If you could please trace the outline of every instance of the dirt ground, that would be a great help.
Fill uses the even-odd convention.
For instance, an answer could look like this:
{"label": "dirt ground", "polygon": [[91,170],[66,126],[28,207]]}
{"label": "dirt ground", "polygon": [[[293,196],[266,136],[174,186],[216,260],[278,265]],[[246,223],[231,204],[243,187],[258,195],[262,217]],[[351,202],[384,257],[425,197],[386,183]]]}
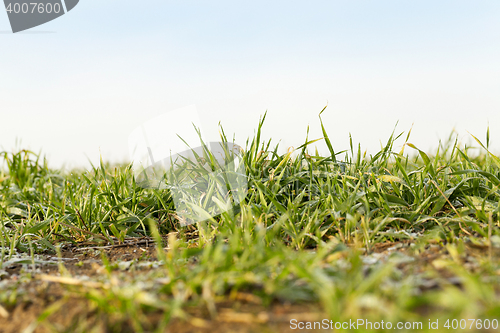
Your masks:
{"label": "dirt ground", "polygon": [[[26,264],[13,265],[5,269],[6,274],[0,276],[0,283],[20,283],[26,292],[17,298],[16,304],[5,309],[8,313],[7,317],[0,312],[0,333],[34,332],[39,333],[56,331],[67,332],[134,332],[133,327],[125,325],[110,329],[106,317],[100,317],[84,299],[73,297],[67,291],[67,287],[56,281],[61,275],[57,256],[47,254],[44,259],[55,263],[48,265],[39,265],[36,272],[31,274],[31,279],[26,280]],[[320,321],[328,317],[321,312],[319,304],[288,304],[277,301],[269,306],[263,306],[255,295],[241,293],[236,300],[217,302],[217,317],[210,316],[206,307],[192,307],[184,310],[195,320],[172,320],[164,331],[180,333],[195,332],[239,332],[243,333],[262,332],[295,332],[290,327],[290,319],[301,321]],[[128,246],[116,246],[98,247],[94,246],[66,247],[62,252],[62,259],[65,268],[71,276],[85,276],[90,278],[103,273],[102,250],[111,263],[123,261],[156,261],[156,249],[153,241]],[[391,253],[398,252],[406,256],[409,252],[410,242],[378,243],[364,258],[369,261]],[[444,247],[431,244],[416,258],[422,271],[437,259],[450,256]],[[37,325],[37,319],[43,317],[44,310],[58,304],[62,299],[66,303],[62,308],[50,315],[47,320]],[[468,247],[471,266],[474,262],[473,257],[484,256],[485,248]],[[153,329],[163,316],[161,312],[147,313]],[[444,269],[437,267],[443,277],[448,278],[450,283],[461,284]],[[440,288],[435,282],[430,281],[423,289]],[[469,264],[465,258],[464,265]]]}
{"label": "dirt ground", "polygon": [[[101,318],[80,298],[68,298],[65,287],[58,283],[45,281],[38,278],[42,274],[56,277],[60,276],[58,265],[43,265],[42,269],[37,272],[24,288],[28,291],[17,303],[14,307],[6,309],[9,313],[8,317],[0,317],[0,333],[7,333],[30,332],[41,333],[50,332],[59,327],[65,332],[88,331],[92,330],[96,332],[134,332],[133,327],[121,326],[111,330],[106,324],[107,318]],[[174,332],[179,333],[198,332],[202,333],[215,332],[240,332],[244,333],[263,332],[294,332],[290,328],[290,320],[294,319],[307,321],[314,320],[321,320],[326,317],[321,314],[318,305],[312,304],[295,305],[283,303],[275,303],[268,307],[259,304],[256,297],[250,294],[241,294],[237,300],[217,303],[217,318],[213,320],[206,309],[198,307],[185,309],[188,314],[197,319],[193,321],[172,320],[165,329],[165,333]],[[102,273],[102,263],[100,250],[104,251],[110,262],[138,260],[156,260],[156,249],[153,242],[139,246],[114,247],[103,249],[98,247],[82,249],[76,247],[65,249],[62,254],[65,269],[73,276],[85,276],[92,277]],[[57,303],[66,296],[64,308],[50,315],[49,321],[52,327],[42,324],[34,325],[44,310]],[[4,279],[9,279],[15,282],[22,278],[23,270],[23,264],[7,267],[7,275]],[[151,313],[148,319],[153,323],[158,322],[162,319],[163,313]],[[56,256],[49,259],[57,260]],[[89,330],[82,328],[86,326]]]}

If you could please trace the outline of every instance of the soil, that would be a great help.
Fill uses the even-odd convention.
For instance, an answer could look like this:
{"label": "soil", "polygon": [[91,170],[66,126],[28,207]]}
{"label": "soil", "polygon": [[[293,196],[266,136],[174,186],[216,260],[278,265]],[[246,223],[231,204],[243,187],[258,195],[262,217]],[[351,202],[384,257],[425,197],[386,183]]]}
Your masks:
{"label": "soil", "polygon": [[[9,333],[28,332],[41,333],[57,331],[68,332],[134,332],[134,328],[124,324],[111,329],[107,323],[107,318],[101,318],[93,312],[88,303],[79,298],[68,298],[65,287],[60,284],[36,279],[41,274],[60,277],[58,265],[43,265],[26,285],[27,295],[18,300],[17,305],[6,309],[9,313],[8,319],[0,316],[0,333]],[[187,313],[197,319],[193,321],[172,320],[163,332],[187,333],[192,332],[239,332],[243,333],[294,332],[290,327],[290,319],[307,320],[321,320],[327,316],[322,316],[317,304],[296,304],[276,303],[266,306],[258,304],[252,294],[242,294],[239,300],[217,303],[217,318],[212,318],[204,306],[184,309]],[[153,241],[149,245],[114,247],[104,249],[100,247],[80,248],[76,247],[65,249],[61,255],[65,268],[71,276],[85,276],[92,277],[102,273],[102,256],[100,251],[104,252],[111,263],[135,260],[156,261],[156,249]],[[6,269],[7,275],[3,280],[9,279],[16,282],[26,275],[26,265],[15,265]],[[45,309],[56,304],[66,296],[64,308],[51,314],[47,323],[35,324]],[[154,326],[162,320],[163,313],[148,313],[150,323]],[[52,255],[46,258],[56,260]]]}
{"label": "soil", "polygon": [[[40,279],[41,274],[60,278],[60,269],[57,264],[39,265],[35,273],[27,273],[27,264],[19,264],[3,269],[7,273],[0,276],[0,283],[8,283],[20,285],[25,292],[22,296],[18,296],[16,304],[4,308],[9,314],[5,318],[0,310],[0,333],[7,333],[28,332],[42,333],[55,331],[62,332],[134,332],[134,328],[127,323],[118,324],[114,327],[109,325],[108,318],[102,317],[94,311],[88,301],[71,296],[67,292],[67,288],[59,283]],[[223,301],[216,304],[217,316],[210,316],[205,306],[184,309],[194,320],[183,320],[175,319],[170,321],[164,332],[186,333],[191,332],[239,332],[243,333],[262,332],[296,332],[291,328],[290,319],[301,321],[321,321],[328,317],[322,313],[318,304],[291,304],[276,302],[268,306],[260,305],[256,297],[250,294],[241,294],[238,298],[231,301]],[[102,247],[96,246],[74,246],[64,248],[61,255],[64,266],[71,276],[83,276],[92,277],[103,273],[102,251],[111,263],[123,261],[156,261],[156,249],[153,241],[138,244]],[[449,256],[445,248],[439,245],[431,244],[417,256],[417,270],[425,270],[435,259]],[[404,242],[376,244],[367,255],[377,258],[395,252],[406,255],[410,254],[410,242]],[[47,308],[57,305],[60,300],[66,301],[62,310],[56,311],[38,325],[36,323]],[[158,312],[150,312],[147,319],[152,323],[151,332],[161,321],[164,313]],[[484,256],[485,249],[469,247],[467,252],[472,256]],[[452,280],[453,276],[443,268],[437,267],[436,271],[440,272],[442,277]],[[58,258],[52,254],[43,256],[44,260],[57,262]],[[440,286],[430,283],[429,290]],[[463,262],[467,264],[467,257]],[[404,268],[404,263],[399,267]]]}

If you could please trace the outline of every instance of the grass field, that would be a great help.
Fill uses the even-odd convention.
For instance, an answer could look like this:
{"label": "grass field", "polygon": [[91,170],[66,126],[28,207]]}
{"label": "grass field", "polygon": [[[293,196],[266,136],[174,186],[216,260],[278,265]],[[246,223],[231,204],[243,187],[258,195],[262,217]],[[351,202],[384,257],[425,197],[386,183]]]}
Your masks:
{"label": "grass field", "polygon": [[[366,156],[360,146],[352,145],[348,151],[337,151],[323,127],[324,137],[318,141],[307,138],[302,146],[281,155],[273,142],[260,140],[265,116],[258,125],[255,137],[248,140],[243,157],[248,178],[248,193],[244,201],[229,211],[200,223],[181,228],[169,191],[137,186],[130,165],[113,166],[102,162],[90,170],[76,170],[67,173],[49,168],[42,157],[26,150],[0,153],[4,168],[0,173],[0,332],[179,332],[298,332],[300,327],[329,331],[337,325],[338,331],[464,332],[497,331],[500,324],[500,159],[489,151],[489,132],[483,142],[473,137],[475,148],[461,145],[451,137],[434,152],[423,152],[410,143],[409,134],[391,135],[378,153]],[[307,147],[322,140],[330,153],[322,157]]]}

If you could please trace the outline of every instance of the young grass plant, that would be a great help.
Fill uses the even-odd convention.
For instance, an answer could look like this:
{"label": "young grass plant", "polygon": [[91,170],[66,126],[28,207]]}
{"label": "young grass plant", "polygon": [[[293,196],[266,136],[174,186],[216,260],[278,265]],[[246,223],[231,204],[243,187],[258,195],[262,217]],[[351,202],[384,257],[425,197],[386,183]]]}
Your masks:
{"label": "young grass plant", "polygon": [[[423,319],[425,310],[432,319],[498,316],[500,307],[498,295],[500,186],[500,163],[489,147],[489,129],[485,145],[475,139],[484,150],[482,154],[469,154],[470,149],[451,139],[431,155],[409,142],[409,132],[400,151],[395,151],[396,141],[404,139],[403,134],[392,133],[379,152],[369,156],[351,142],[349,151],[335,150],[320,117],[324,141],[329,153],[325,157],[310,148],[319,140],[307,138],[298,149],[278,155],[278,146],[262,139],[265,114],[259,122],[255,137],[249,139],[241,156],[248,182],[248,194],[239,201],[226,201],[224,174],[211,178],[206,174],[218,169],[217,158],[206,148],[197,157],[207,163],[186,161],[190,168],[173,170],[176,177],[196,177],[207,190],[202,199],[188,206],[196,214],[207,213],[207,220],[186,226],[176,210],[172,188],[146,188],[139,186],[130,165],[114,166],[102,162],[88,171],[74,171],[68,174],[48,168],[38,155],[25,151],[13,154],[1,153],[8,171],[0,174],[0,271],[16,252],[31,254],[31,264],[36,253],[55,252],[62,245],[122,246],[132,239],[152,238],[157,244],[155,269],[127,275],[103,257],[106,273],[91,283],[78,281],[77,295],[88,300],[97,314],[109,320],[109,330],[117,330],[130,324],[134,331],[162,330],[174,320],[187,320],[202,326],[218,318],[221,301],[234,301],[250,293],[254,301],[266,307],[279,302],[318,304],[326,316],[335,321],[364,319],[400,321]],[[186,310],[193,306],[203,307],[209,315],[201,319]],[[161,320],[151,321],[154,313],[161,313]],[[221,128],[221,143],[229,143]],[[212,197],[217,206],[207,204]]]}

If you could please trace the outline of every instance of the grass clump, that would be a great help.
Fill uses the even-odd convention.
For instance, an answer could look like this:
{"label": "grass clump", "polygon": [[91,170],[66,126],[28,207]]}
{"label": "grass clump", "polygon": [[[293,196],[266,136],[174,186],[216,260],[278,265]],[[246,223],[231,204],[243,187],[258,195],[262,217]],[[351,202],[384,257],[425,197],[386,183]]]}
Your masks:
{"label": "grass clump", "polygon": [[[42,306],[32,327],[43,325],[49,331],[87,331],[91,327],[105,331],[163,331],[180,321],[197,330],[224,329],[227,322],[247,322],[249,331],[285,331],[293,318],[275,315],[276,306],[313,306],[311,313],[335,323],[356,320],[423,323],[422,331],[430,330],[429,321],[439,321],[442,330],[447,321],[467,319],[492,320],[500,317],[499,281],[500,225],[500,159],[489,151],[489,132],[485,146],[476,139],[482,150],[479,155],[451,140],[431,155],[411,144],[407,135],[400,151],[395,152],[395,142],[404,137],[393,133],[379,152],[370,156],[351,143],[349,150],[336,153],[322,122],[323,138],[307,141],[294,151],[279,155],[277,147],[261,139],[265,116],[259,123],[255,137],[248,140],[242,156],[248,178],[247,197],[234,208],[200,223],[182,227],[169,189],[139,187],[130,166],[112,166],[103,162],[87,171],[64,172],[47,168],[47,162],[32,152],[2,153],[5,168],[0,175],[0,221],[1,233],[0,290],[6,291],[0,302],[5,315],[15,308],[15,292],[24,287],[10,283],[12,267],[21,267],[19,274],[29,274],[31,283],[54,284],[63,289],[50,305]],[[92,266],[90,276],[78,273],[78,268],[87,265],[84,260],[72,270],[62,267],[63,256],[59,253],[60,270],[47,275],[41,271],[61,246],[74,252],[83,248],[101,251],[99,263]],[[108,257],[111,249],[143,250],[147,254],[130,261]],[[52,322],[45,318],[55,318],[60,307],[77,302],[82,309],[69,319]],[[326,157],[308,149],[319,140],[325,140],[329,153]],[[255,313],[235,314],[244,311],[245,304],[253,304]],[[152,254],[145,248],[154,243],[158,245]],[[356,327],[359,332],[370,331],[366,326]]]}

